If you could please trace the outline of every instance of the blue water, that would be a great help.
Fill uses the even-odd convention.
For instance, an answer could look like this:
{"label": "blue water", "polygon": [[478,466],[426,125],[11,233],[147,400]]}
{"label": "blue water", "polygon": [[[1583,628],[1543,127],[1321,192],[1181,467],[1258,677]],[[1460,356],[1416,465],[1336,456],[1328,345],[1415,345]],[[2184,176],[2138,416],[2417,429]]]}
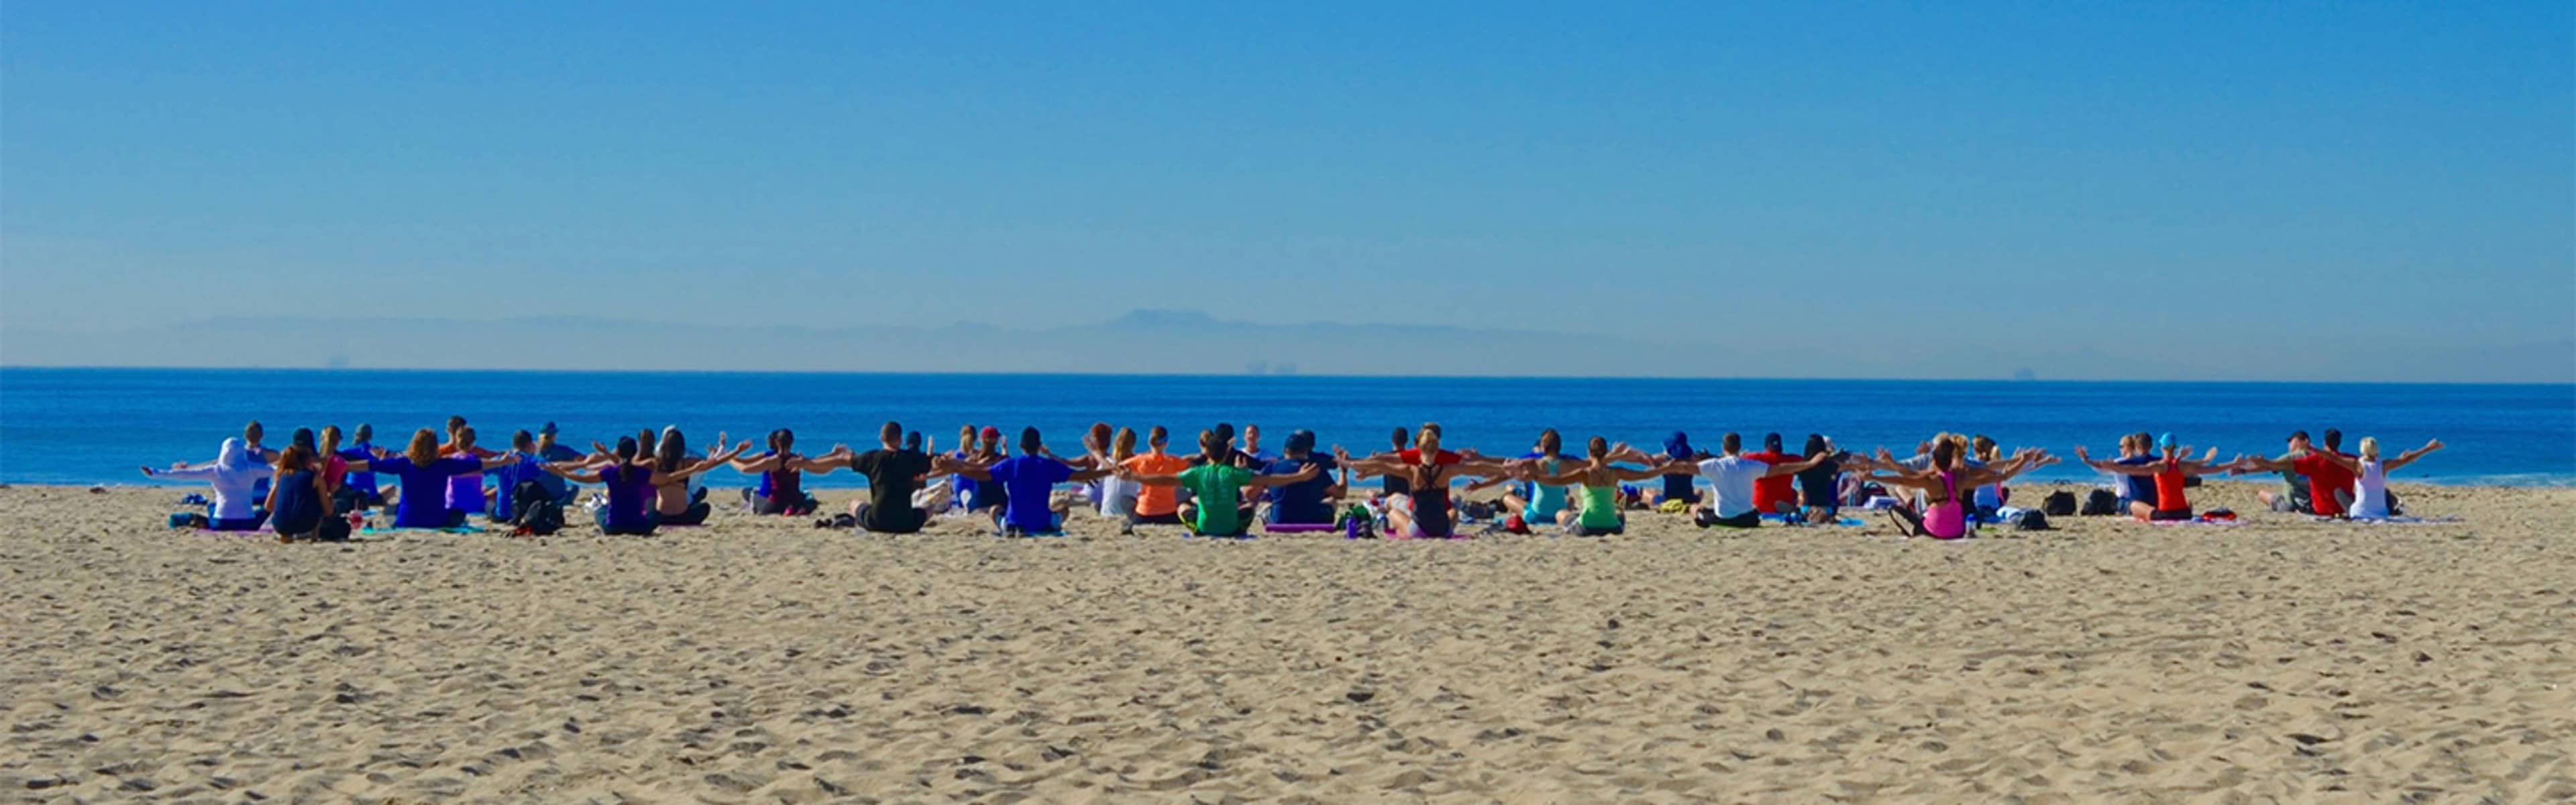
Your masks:
{"label": "blue water", "polygon": [[[1180,450],[1214,422],[1259,423],[1270,450],[1301,426],[1357,452],[1382,448],[1394,427],[1441,421],[1449,445],[1517,455],[1542,427],[1558,427],[1573,447],[1595,433],[1653,449],[1675,428],[1712,451],[1725,431],[1784,434],[1793,452],[1809,431],[1826,433],[1846,448],[1890,447],[1901,452],[1941,429],[1991,435],[2007,446],[2042,446],[2066,456],[2079,443],[2106,455],[2122,431],[2171,431],[2188,444],[2277,455],[2290,430],[2341,427],[2351,444],[2370,434],[2399,449],[2441,437],[2451,448],[2403,471],[2402,479],[2457,483],[2576,485],[2576,386],[1735,380],[640,373],[0,368],[0,481],[19,483],[145,483],[136,466],[212,458],[220,441],[257,418],[280,447],[295,426],[374,424],[380,443],[398,448],[413,428],[436,427],[451,413],[467,416],[490,447],[506,444],[509,431],[556,421],[572,446],[677,423],[699,448],[721,431],[756,441],[777,426],[795,429],[801,452],[820,452],[835,443],[872,447],[877,426],[892,417],[950,447],[959,424],[1040,427],[1060,454],[1078,450],[1080,429],[1097,420],[1138,428],[1165,423]],[[815,486],[851,486],[858,480],[844,473],[809,480]],[[2088,477],[2072,460],[2039,477]],[[719,487],[742,482],[727,471],[709,479]]]}

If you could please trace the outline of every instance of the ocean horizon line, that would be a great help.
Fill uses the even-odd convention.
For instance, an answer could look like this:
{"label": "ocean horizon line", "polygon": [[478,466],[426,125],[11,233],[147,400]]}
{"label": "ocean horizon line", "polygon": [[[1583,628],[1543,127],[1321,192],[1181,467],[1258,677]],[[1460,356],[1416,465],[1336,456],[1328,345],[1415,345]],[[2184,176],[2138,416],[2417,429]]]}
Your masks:
{"label": "ocean horizon line", "polygon": [[1368,380],[1625,381],[1680,382],[1975,384],[2016,385],[2182,385],[2303,387],[2326,386],[2543,388],[2565,388],[2576,394],[2576,382],[2527,381],[2497,382],[2422,380],[2092,379],[2057,379],[2038,377],[1928,377],[1633,375],[1352,374],[1345,373],[1073,372],[835,370],[657,369],[394,367],[96,365],[0,364],[0,371],[135,372],[255,372],[309,374],[450,374],[469,373],[527,375],[667,375],[765,377],[808,376],[1102,378],[1156,378],[1210,380],[1239,379],[1276,380]]}

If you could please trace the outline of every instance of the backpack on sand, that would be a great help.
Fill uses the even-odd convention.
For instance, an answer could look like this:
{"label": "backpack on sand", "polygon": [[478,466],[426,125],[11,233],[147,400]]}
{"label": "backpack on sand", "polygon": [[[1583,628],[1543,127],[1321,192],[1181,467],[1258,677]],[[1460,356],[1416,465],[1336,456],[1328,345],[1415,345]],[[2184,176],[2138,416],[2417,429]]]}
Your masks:
{"label": "backpack on sand", "polygon": [[514,533],[542,536],[554,534],[562,529],[565,523],[562,503],[535,481],[521,482],[513,491],[514,512],[511,521],[518,526]]}
{"label": "backpack on sand", "polygon": [[2087,516],[2105,516],[2119,514],[2119,502],[2117,494],[2107,490],[2096,489],[2089,492],[2081,509],[2081,514]]}
{"label": "backpack on sand", "polygon": [[2017,531],[2038,531],[2053,530],[2052,526],[2048,523],[2046,514],[2039,510],[2022,510],[2011,522],[2011,527]]}
{"label": "backpack on sand", "polygon": [[2047,516],[2071,516],[2077,513],[2078,505],[2077,500],[2073,492],[2061,490],[2049,493],[2044,500],[2041,509]]}

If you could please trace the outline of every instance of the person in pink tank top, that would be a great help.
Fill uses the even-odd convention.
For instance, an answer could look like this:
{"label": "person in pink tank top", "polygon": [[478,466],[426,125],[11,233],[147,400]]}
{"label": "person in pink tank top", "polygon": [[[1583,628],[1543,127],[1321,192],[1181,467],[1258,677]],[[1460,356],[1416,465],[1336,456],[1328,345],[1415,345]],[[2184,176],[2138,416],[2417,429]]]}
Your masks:
{"label": "person in pink tank top", "polygon": [[1878,451],[1878,465],[1886,468],[1865,478],[1885,485],[1907,487],[1925,491],[1924,508],[1920,513],[1901,506],[1889,510],[1901,534],[1947,540],[1963,539],[1968,533],[1966,501],[1960,497],[1960,489],[1999,482],[2046,458],[2045,452],[2033,449],[2021,451],[2009,460],[1980,467],[1966,466],[1958,441],[1938,440],[1932,449],[1930,467],[1921,471],[1903,470],[1883,448]]}

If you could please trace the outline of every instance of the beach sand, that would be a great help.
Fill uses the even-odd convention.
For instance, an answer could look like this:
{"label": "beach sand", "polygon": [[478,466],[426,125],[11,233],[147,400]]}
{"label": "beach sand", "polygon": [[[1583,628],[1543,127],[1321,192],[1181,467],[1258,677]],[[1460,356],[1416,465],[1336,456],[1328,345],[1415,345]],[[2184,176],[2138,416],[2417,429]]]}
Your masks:
{"label": "beach sand", "polygon": [[[1316,536],[1208,543],[1164,527],[1127,538],[1088,518],[1071,538],[1003,542],[955,520],[921,536],[867,537],[737,513],[651,538],[603,538],[587,525],[542,540],[433,533],[318,546],[165,531],[159,524],[185,489],[0,489],[0,635],[0,794],[39,801],[1285,801],[1594,802],[1931,800],[1936,801],[2569,801],[2576,785],[2576,490],[2403,487],[2416,513],[2462,518],[2438,525],[2325,524],[2257,511],[2241,527],[2155,527],[2101,518],[2059,518],[2060,529],[1949,544],[1892,538],[1889,526],[1720,533],[1641,513],[1625,537],[1357,543]],[[2251,512],[2255,485],[2203,488],[2198,502]]]}

